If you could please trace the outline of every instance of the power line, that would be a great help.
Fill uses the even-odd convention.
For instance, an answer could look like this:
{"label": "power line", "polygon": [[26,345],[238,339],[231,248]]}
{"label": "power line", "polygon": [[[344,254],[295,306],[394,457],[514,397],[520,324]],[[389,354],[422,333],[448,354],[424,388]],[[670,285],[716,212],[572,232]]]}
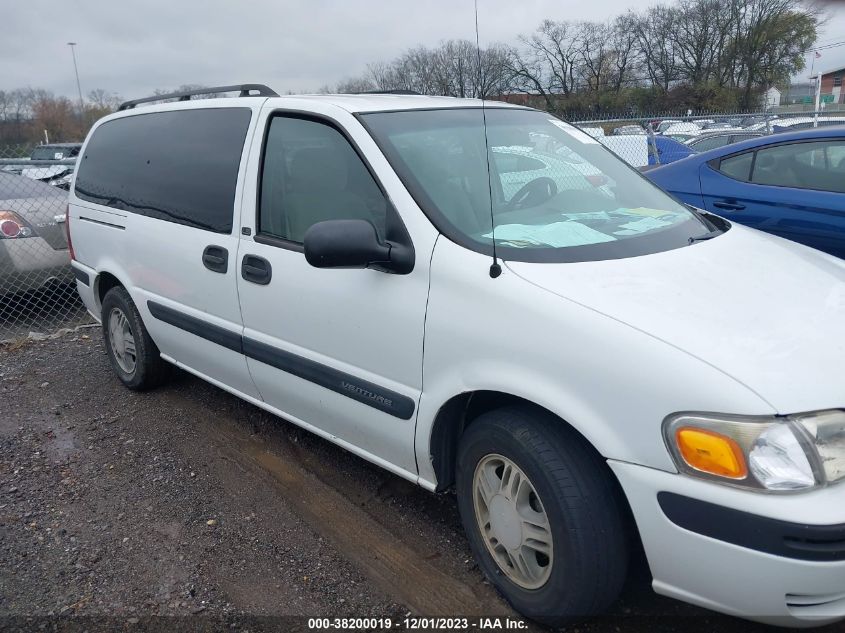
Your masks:
{"label": "power line", "polygon": [[842,41],[834,43],[817,47],[812,50],[816,51],[825,50],[832,48],[835,48],[841,46],[845,46],[845,41]]}

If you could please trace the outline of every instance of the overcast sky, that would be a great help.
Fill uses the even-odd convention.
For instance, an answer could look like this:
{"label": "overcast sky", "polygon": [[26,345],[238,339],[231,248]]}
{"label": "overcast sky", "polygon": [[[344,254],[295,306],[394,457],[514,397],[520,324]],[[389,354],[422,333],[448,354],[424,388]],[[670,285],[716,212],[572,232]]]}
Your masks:
{"label": "overcast sky", "polygon": [[[142,0],[136,3],[111,0],[4,0],[0,15],[5,26],[0,43],[0,90],[31,85],[74,97],[76,90],[69,41],[75,41],[83,94],[100,87],[128,98],[148,95],[156,88],[172,88],[189,82],[210,85],[250,82],[266,83],[279,92],[306,92],[361,73],[369,62],[387,60],[417,44],[434,45],[446,38],[474,38],[473,0]],[[479,17],[482,42],[512,42],[518,34],[533,31],[542,19],[603,20],[633,5],[625,0],[479,0]],[[845,8],[838,2],[832,5],[832,17],[818,43],[845,41]],[[845,66],[845,46],[824,51],[816,66],[824,69]]]}

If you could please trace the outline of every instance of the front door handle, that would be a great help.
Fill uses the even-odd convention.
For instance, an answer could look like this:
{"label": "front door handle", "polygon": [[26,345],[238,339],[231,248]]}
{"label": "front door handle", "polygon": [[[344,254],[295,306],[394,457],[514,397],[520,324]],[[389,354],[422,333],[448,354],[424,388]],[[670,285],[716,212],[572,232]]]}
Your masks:
{"label": "front door handle", "polygon": [[713,203],[714,206],[720,209],[736,211],[740,211],[746,209],[745,205],[732,201],[723,200],[721,201],[717,201]]}
{"label": "front door handle", "polygon": [[209,245],[204,250],[202,256],[203,263],[206,268],[214,272],[225,274],[228,268],[228,252],[226,248],[214,245]]}
{"label": "front door handle", "polygon": [[272,268],[269,261],[261,257],[247,254],[243,258],[241,272],[242,277],[247,281],[261,285],[266,285],[270,283],[272,275]]}

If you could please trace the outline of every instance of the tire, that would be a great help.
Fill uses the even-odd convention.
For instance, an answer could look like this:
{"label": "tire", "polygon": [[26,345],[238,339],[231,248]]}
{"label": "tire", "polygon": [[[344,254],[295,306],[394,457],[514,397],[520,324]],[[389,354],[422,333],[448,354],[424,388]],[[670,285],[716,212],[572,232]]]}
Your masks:
{"label": "tire", "polygon": [[[622,494],[603,459],[579,434],[548,412],[527,405],[507,407],[482,414],[470,424],[461,439],[457,457],[456,490],[460,514],[473,554],[485,576],[516,610],[527,617],[550,626],[560,626],[604,612],[617,599],[627,574],[629,525]],[[518,500],[514,503],[503,498],[508,495]],[[482,480],[494,483],[490,487],[481,485]],[[527,527],[523,517],[531,519]],[[516,495],[507,492],[519,489]]]}
{"label": "tire", "polygon": [[[170,365],[160,357],[159,349],[152,340],[130,295],[122,286],[116,286],[109,290],[102,301],[101,318],[104,341],[107,355],[114,370],[123,384],[130,389],[138,391],[150,390],[162,384],[170,374]],[[114,333],[121,333],[125,336],[114,337]],[[130,339],[132,343],[131,347],[127,344]]]}

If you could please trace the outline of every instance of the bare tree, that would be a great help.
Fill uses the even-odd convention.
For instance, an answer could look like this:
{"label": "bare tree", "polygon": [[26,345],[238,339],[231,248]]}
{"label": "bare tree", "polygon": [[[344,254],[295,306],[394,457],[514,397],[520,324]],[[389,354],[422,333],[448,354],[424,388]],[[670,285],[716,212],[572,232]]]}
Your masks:
{"label": "bare tree", "polygon": [[553,112],[558,111],[559,95],[568,96],[576,90],[576,68],[579,58],[578,42],[576,38],[576,27],[571,23],[545,20],[531,36],[520,36],[521,47],[513,49],[511,57],[511,72],[514,88],[520,91],[537,94],[545,100],[547,109]]}
{"label": "bare tree", "polygon": [[637,74],[637,66],[641,59],[637,45],[637,34],[630,14],[622,14],[614,19],[610,27],[609,36],[612,69],[609,86],[617,95],[625,88],[641,81]]}
{"label": "bare tree", "polygon": [[648,9],[642,14],[638,15],[632,21],[637,38],[637,44],[641,52],[644,69],[653,86],[664,92],[668,91],[673,82],[678,79],[678,60],[675,39],[672,35],[677,27],[677,13],[673,8],[662,5],[657,5]]}
{"label": "bare tree", "polygon": [[88,93],[88,102],[95,109],[103,111],[115,111],[121,103],[122,99],[117,93],[98,88],[93,90]]}
{"label": "bare tree", "polygon": [[576,40],[579,52],[580,60],[578,67],[578,73],[582,79],[587,92],[592,93],[598,93],[606,89],[609,83],[613,60],[613,51],[611,47],[611,28],[606,24],[594,22],[584,22],[577,25],[577,31]]}

